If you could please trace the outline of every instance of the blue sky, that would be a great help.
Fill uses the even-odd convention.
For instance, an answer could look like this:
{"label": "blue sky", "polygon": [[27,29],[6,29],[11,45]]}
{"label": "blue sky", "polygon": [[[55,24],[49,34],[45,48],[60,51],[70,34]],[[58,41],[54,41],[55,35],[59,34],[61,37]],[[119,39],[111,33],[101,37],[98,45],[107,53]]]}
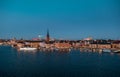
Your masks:
{"label": "blue sky", "polygon": [[50,36],[54,38],[69,39],[80,39],[88,37],[108,39],[108,38],[115,39],[120,39],[120,1],[118,0],[0,0],[0,38],[10,38],[14,37],[21,38],[33,38],[38,36],[39,35],[43,35],[45,38],[47,29],[49,29],[50,33]]}

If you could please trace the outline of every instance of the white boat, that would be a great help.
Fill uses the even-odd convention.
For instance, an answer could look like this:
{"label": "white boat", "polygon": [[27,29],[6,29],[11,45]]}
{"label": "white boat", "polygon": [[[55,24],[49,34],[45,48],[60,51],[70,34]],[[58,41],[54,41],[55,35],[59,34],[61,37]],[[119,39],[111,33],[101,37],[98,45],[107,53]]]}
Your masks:
{"label": "white boat", "polygon": [[27,47],[22,47],[24,48],[20,48],[20,50],[28,51],[32,51],[37,50],[37,48]]}
{"label": "white boat", "polygon": [[111,52],[111,50],[109,49],[104,49],[101,51],[106,52]]}
{"label": "white boat", "polygon": [[0,43],[1,46],[3,43]]}
{"label": "white boat", "polygon": [[115,53],[120,53],[120,50],[114,50],[116,51],[112,51]]}

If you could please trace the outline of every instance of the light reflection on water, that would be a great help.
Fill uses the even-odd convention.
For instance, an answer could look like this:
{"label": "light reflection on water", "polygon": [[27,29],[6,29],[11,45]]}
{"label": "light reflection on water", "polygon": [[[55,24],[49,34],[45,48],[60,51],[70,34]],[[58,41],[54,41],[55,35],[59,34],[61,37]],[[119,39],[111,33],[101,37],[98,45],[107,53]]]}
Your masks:
{"label": "light reflection on water", "polygon": [[59,51],[61,52],[55,51],[18,51],[16,49],[9,47],[2,46],[4,47],[0,47],[0,77],[21,77],[48,77],[52,76],[67,77],[90,77],[88,76],[95,77],[107,77],[105,76],[112,77],[120,77],[120,54],[112,53],[91,52],[85,51],[76,50],[74,51]]}

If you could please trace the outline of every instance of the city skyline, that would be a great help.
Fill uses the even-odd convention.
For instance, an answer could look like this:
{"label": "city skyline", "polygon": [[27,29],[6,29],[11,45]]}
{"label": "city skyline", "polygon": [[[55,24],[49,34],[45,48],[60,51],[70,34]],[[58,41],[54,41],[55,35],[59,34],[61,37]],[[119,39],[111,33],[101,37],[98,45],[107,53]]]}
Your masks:
{"label": "city skyline", "polygon": [[50,35],[52,38],[73,39],[80,39],[90,37],[101,39],[101,38],[106,39],[120,39],[120,14],[120,2],[117,0],[97,0],[99,1],[91,0],[90,1],[88,0],[84,1],[80,0],[68,0],[70,1],[64,0],[59,1],[51,0],[53,1],[45,0],[47,1],[25,0],[14,0],[8,1],[10,0],[0,1],[0,38],[10,38],[14,37],[19,38],[31,38],[38,37],[38,35],[43,35],[44,38],[46,35],[46,30],[49,29]]}

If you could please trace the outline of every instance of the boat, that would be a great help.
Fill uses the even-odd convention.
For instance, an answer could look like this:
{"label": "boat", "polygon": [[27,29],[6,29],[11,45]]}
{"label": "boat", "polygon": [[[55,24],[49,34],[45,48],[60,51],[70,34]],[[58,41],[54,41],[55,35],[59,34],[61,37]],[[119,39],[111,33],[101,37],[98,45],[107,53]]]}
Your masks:
{"label": "boat", "polygon": [[112,51],[115,53],[120,53],[120,49],[118,50]]}
{"label": "boat", "polygon": [[28,51],[32,51],[37,50],[37,48],[27,47],[22,47],[24,48],[20,48],[20,50]]}
{"label": "boat", "polygon": [[0,45],[3,45],[3,43],[0,43]]}
{"label": "boat", "polygon": [[101,51],[106,52],[111,52],[111,50],[109,49],[104,49]]}

